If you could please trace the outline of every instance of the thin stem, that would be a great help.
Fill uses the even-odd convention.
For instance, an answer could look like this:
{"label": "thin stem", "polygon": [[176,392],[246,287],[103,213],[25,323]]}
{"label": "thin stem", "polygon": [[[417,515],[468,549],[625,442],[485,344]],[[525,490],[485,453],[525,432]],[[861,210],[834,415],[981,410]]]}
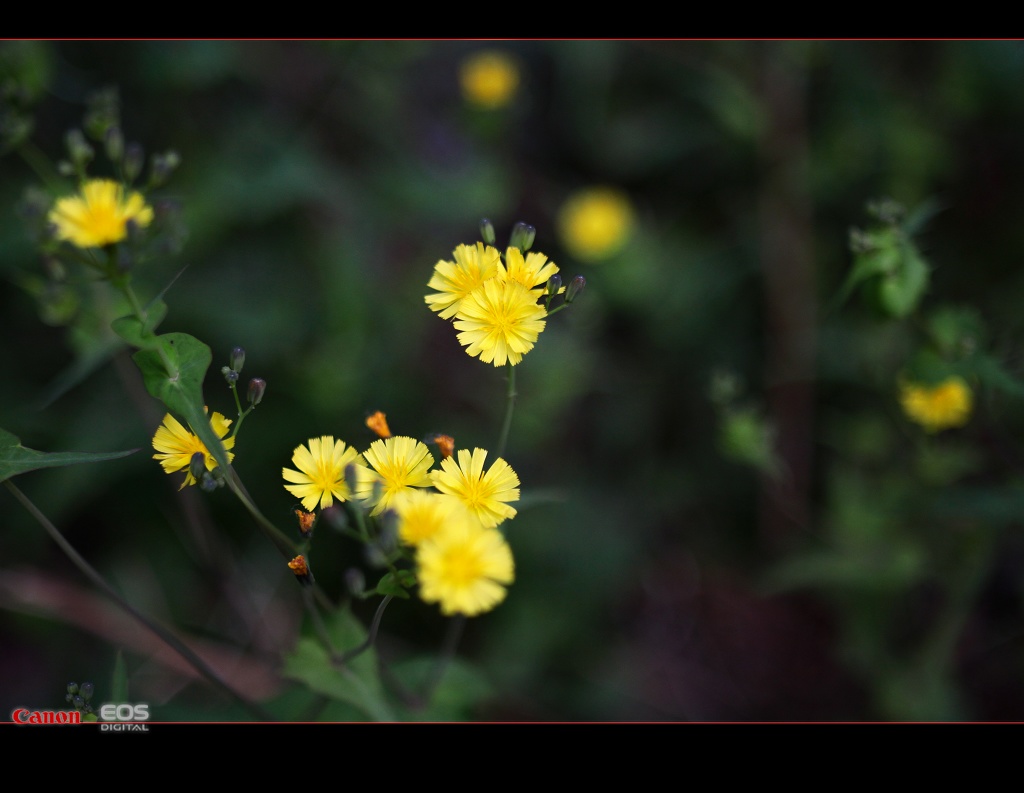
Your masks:
{"label": "thin stem", "polygon": [[13,495],[40,524],[68,557],[88,579],[130,615],[147,628],[185,659],[197,672],[230,697],[262,720],[274,721],[275,717],[260,706],[247,700],[224,681],[193,651],[176,636],[161,625],[153,621],[130,604],[84,559],[40,510],[8,479],[4,483]]}
{"label": "thin stem", "polygon": [[423,704],[428,703],[441,680],[446,669],[453,659],[466,624],[466,617],[462,614],[457,614],[450,621],[440,653],[424,689],[421,700]]}
{"label": "thin stem", "polygon": [[264,516],[252,500],[234,469],[229,467],[226,480],[232,491],[239,499],[274,545],[285,558],[290,561],[299,553],[297,546]]}
{"label": "thin stem", "polygon": [[496,456],[501,458],[504,454],[510,431],[517,394],[515,382],[515,369],[513,364],[509,363],[507,366],[508,377],[507,398],[506,410],[501,432],[497,446]]}
{"label": "thin stem", "polygon": [[393,598],[393,595],[386,595],[376,611],[369,630],[367,638],[362,644],[334,658],[336,663],[344,664],[368,649],[374,645],[383,615],[387,606]]}

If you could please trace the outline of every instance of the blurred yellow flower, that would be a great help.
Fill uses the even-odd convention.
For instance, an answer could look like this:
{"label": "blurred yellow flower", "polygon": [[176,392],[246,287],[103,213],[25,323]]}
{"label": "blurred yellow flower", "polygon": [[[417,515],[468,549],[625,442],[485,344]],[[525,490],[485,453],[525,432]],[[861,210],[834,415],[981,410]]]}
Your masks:
{"label": "blurred yellow flower", "polygon": [[[152,446],[158,453],[153,455],[153,459],[158,460],[167,474],[186,469],[186,476],[180,489],[197,483],[190,470],[191,458],[197,451],[204,454],[206,470],[211,471],[219,465],[200,439],[170,414],[166,414],[161,425],[157,429],[152,440]],[[216,435],[222,439],[227,435],[231,421],[216,411],[210,419],[211,427]],[[230,463],[235,456],[230,450],[234,447],[235,437],[222,440]]]}
{"label": "blurred yellow flower", "polygon": [[100,247],[120,241],[126,237],[128,221],[132,221],[140,227],[146,226],[153,220],[153,209],[145,203],[142,194],[134,191],[127,195],[122,185],[112,180],[94,179],[83,183],[79,195],[58,199],[49,215],[49,220],[56,228],[56,234],[59,239],[68,241],[80,248]]}
{"label": "blurred yellow flower", "polygon": [[489,109],[499,108],[509,103],[516,93],[519,83],[519,70],[514,60],[506,54],[496,50],[487,50],[473,54],[464,59],[460,67],[459,75],[463,96],[467,101]]}
{"label": "blurred yellow flower", "polygon": [[571,255],[580,260],[593,262],[611,257],[623,247],[631,235],[634,223],[634,212],[631,204],[625,193],[610,187],[594,187],[574,193],[563,205],[558,213],[558,227],[562,242]]}
{"label": "blurred yellow flower", "polygon": [[470,522],[456,521],[441,532],[418,545],[416,556],[421,599],[429,603],[438,602],[444,615],[462,614],[466,616],[474,616],[492,609],[505,599],[507,586],[514,581],[514,562],[511,551],[503,535],[497,529],[481,527]]}
{"label": "blurred yellow flower", "polygon": [[945,429],[963,426],[970,418],[973,406],[973,394],[968,385],[960,378],[954,376],[934,385],[904,382],[900,386],[900,401],[904,412],[908,418],[921,425],[927,432],[937,432]]}
{"label": "blurred yellow flower", "polygon": [[475,520],[458,500],[446,497],[435,491],[419,488],[408,490],[397,495],[392,502],[392,506],[397,514],[399,536],[402,542],[411,546],[415,546],[438,535],[450,524],[457,521],[471,521]]}

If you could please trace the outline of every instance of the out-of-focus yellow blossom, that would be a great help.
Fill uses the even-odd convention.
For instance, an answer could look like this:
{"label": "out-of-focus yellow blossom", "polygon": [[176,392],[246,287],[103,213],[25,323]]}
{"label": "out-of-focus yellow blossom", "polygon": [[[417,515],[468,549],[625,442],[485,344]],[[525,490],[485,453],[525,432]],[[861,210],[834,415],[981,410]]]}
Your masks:
{"label": "out-of-focus yellow blossom", "polygon": [[569,197],[558,212],[558,227],[562,243],[572,256],[582,261],[594,262],[609,258],[621,250],[631,235],[634,223],[634,212],[628,197],[619,190],[609,187],[595,187],[580,191]]}
{"label": "out-of-focus yellow blossom", "polygon": [[495,50],[488,50],[478,52],[465,58],[460,66],[459,75],[460,83],[463,95],[467,101],[488,109],[495,109],[507,105],[515,95],[519,84],[519,69],[514,60],[505,53]]}
{"label": "out-of-focus yellow blossom", "polygon": [[971,389],[961,378],[953,376],[933,385],[919,383],[905,382],[900,385],[900,401],[904,412],[910,419],[919,424],[927,431],[933,433],[945,429],[963,426],[970,418],[973,407],[973,395]]}

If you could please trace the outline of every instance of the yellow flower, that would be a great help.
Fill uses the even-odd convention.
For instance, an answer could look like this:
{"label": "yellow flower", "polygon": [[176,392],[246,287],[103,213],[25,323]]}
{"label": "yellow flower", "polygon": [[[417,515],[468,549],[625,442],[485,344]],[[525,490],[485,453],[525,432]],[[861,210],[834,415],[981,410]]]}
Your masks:
{"label": "yellow flower", "polygon": [[322,436],[308,440],[308,446],[302,445],[295,448],[291,460],[298,470],[282,468],[282,476],[288,484],[284,484],[286,490],[301,501],[306,511],[311,511],[319,505],[324,508],[332,506],[335,499],[343,503],[351,496],[345,478],[345,469],[350,465],[356,466],[356,471],[365,470],[363,458],[354,448],[331,436]]}
{"label": "yellow flower", "polygon": [[464,59],[460,67],[459,76],[463,95],[468,101],[489,109],[499,108],[509,103],[518,88],[519,80],[519,70],[512,58],[501,52],[492,50],[478,52]]}
{"label": "yellow flower", "polygon": [[935,385],[929,385],[918,383],[900,383],[900,401],[905,414],[912,420],[923,426],[926,431],[935,433],[944,429],[963,426],[969,420],[973,406],[973,393],[967,385],[960,377],[950,377]]}
{"label": "yellow flower", "polygon": [[463,299],[453,324],[458,331],[457,338],[469,354],[497,367],[509,363],[515,366],[532,349],[546,324],[546,310],[537,303],[538,295],[516,281],[507,281],[495,278],[483,283]]}
{"label": "yellow flower", "polygon": [[374,507],[370,514],[377,515],[387,509],[396,495],[417,487],[429,487],[431,483],[429,471],[435,460],[425,444],[407,436],[393,436],[375,441],[365,453],[365,460],[377,475],[364,478],[357,486],[357,491],[355,495],[365,500]]}
{"label": "yellow flower", "polygon": [[[186,477],[180,489],[197,483],[189,470],[192,457],[196,452],[204,453],[206,470],[211,471],[219,465],[202,442],[194,433],[187,429],[171,415],[167,413],[154,435],[151,446],[159,453],[153,455],[153,459],[158,460],[166,473],[170,474],[182,470],[187,470]],[[216,411],[210,419],[211,427],[218,438],[224,439],[232,422]],[[234,447],[235,437],[223,440],[224,449],[230,450]],[[230,463],[233,459],[234,454],[228,450],[227,456]]]}
{"label": "yellow flower", "polygon": [[142,195],[134,191],[126,196],[124,186],[112,180],[95,179],[85,182],[81,187],[79,195],[58,199],[49,216],[49,221],[56,226],[56,234],[59,239],[68,241],[80,248],[101,247],[120,241],[127,235],[127,223],[131,221],[143,228],[153,220],[153,209],[146,204]]}
{"label": "yellow flower", "polygon": [[397,495],[391,503],[398,516],[398,529],[401,542],[411,546],[415,546],[441,533],[447,525],[455,521],[470,521],[475,520],[463,505],[455,499],[450,498],[433,491],[421,489],[410,489]]}
{"label": "yellow flower", "polygon": [[634,216],[631,204],[623,192],[609,187],[595,187],[577,192],[564,203],[558,214],[558,225],[563,245],[574,257],[584,261],[596,261],[610,257],[619,251],[627,241],[632,231]]}
{"label": "yellow flower", "polygon": [[497,274],[500,260],[499,250],[478,241],[475,246],[463,244],[457,246],[454,252],[454,262],[441,260],[436,263],[434,273],[428,283],[428,287],[439,291],[425,296],[426,304],[443,319],[448,319],[455,315],[462,300],[479,285]]}
{"label": "yellow flower", "polygon": [[[519,282],[529,290],[543,289],[546,285],[551,276],[559,272],[558,266],[552,261],[548,261],[545,254],[538,252],[530,252],[524,257],[521,251],[515,247],[509,247],[506,252],[505,263],[499,265],[498,278]],[[563,286],[560,291],[565,291]]]}
{"label": "yellow flower", "polygon": [[471,523],[457,521],[437,535],[417,546],[416,556],[421,598],[427,603],[438,602],[444,615],[460,614],[474,616],[492,609],[506,597],[506,587],[514,581],[514,562],[510,548],[500,532],[492,528],[482,528]]}
{"label": "yellow flower", "polygon": [[451,456],[440,461],[442,470],[431,473],[434,486],[443,494],[454,497],[470,510],[484,527],[494,527],[502,522],[515,516],[518,512],[506,502],[520,500],[520,481],[516,473],[504,459],[498,457],[485,474],[484,467],[487,451],[476,447],[472,453],[464,449],[457,452],[458,463]]}

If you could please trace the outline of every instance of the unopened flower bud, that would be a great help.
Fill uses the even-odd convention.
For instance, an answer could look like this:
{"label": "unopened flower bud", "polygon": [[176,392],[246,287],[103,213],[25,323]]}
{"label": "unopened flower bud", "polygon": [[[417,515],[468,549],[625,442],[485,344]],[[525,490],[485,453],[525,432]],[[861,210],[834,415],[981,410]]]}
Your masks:
{"label": "unopened flower bud", "polygon": [[295,513],[298,519],[299,527],[300,532],[304,538],[308,538],[312,534],[315,521],[316,521],[316,514],[299,509],[295,509]]}
{"label": "unopened flower bud", "polygon": [[229,360],[230,368],[236,372],[240,372],[242,370],[245,360],[245,350],[241,347],[234,347],[229,356]]}
{"label": "unopened flower bud", "polygon": [[94,685],[90,682],[86,682],[81,685],[79,690],[81,695],[83,699],[87,702],[92,698],[94,691]]}
{"label": "unopened flower bud", "polygon": [[350,463],[344,468],[344,477],[349,493],[355,493],[359,484],[359,478],[356,464]]}
{"label": "unopened flower bud", "polygon": [[366,420],[366,426],[375,432],[379,438],[384,439],[393,437],[386,420],[386,414],[379,410],[370,415]]}
{"label": "unopened flower bud", "polygon": [[299,555],[289,562],[288,566],[295,575],[300,584],[307,586],[313,584],[313,577],[304,556]]}
{"label": "unopened flower bud", "polygon": [[67,691],[68,695],[73,696],[79,693],[79,687],[77,683],[73,682],[69,682],[67,685]]}
{"label": "unopened flower bud", "polygon": [[486,218],[481,220],[480,227],[481,238],[486,245],[494,245],[496,238],[496,233],[492,221]]}
{"label": "unopened flower bud", "polygon": [[514,226],[511,234],[510,245],[517,248],[522,252],[527,252],[532,245],[536,236],[536,230],[534,226],[523,222],[517,222]]}
{"label": "unopened flower bud", "polygon": [[208,493],[213,492],[219,485],[218,481],[209,471],[204,471],[200,479],[198,479],[198,483],[201,490]]}
{"label": "unopened flower bud", "polygon": [[546,294],[550,296],[557,295],[561,288],[562,284],[561,276],[556,273],[549,278],[546,287]]}
{"label": "unopened flower bud", "polygon": [[66,144],[71,161],[77,169],[83,169],[86,163],[92,160],[94,156],[94,150],[91,145],[87,142],[84,135],[81,130],[76,128],[69,131],[66,136]]}
{"label": "unopened flower bud", "polygon": [[112,126],[106,130],[104,139],[107,156],[112,162],[119,162],[124,154],[124,137],[120,128],[116,126]]}
{"label": "unopened flower bud", "polygon": [[129,182],[134,181],[138,176],[141,171],[144,160],[144,151],[141,145],[135,142],[126,145],[122,167],[125,178]]}
{"label": "unopened flower bud", "polygon": [[345,570],[344,574],[344,578],[347,589],[352,595],[357,597],[362,595],[365,590],[365,576],[359,568],[352,567]]}
{"label": "unopened flower bud", "polygon": [[328,525],[332,528],[339,531],[347,527],[348,523],[348,519],[345,511],[336,504],[330,506],[323,509],[320,514],[321,519],[326,520]]}
{"label": "unopened flower bud", "polygon": [[565,303],[572,303],[585,287],[586,283],[585,278],[581,275],[576,275],[567,288],[565,296]]}
{"label": "unopened flower bud", "polygon": [[158,186],[164,183],[175,169],[180,165],[181,160],[180,156],[177,152],[172,150],[160,155],[154,155],[152,162],[151,182],[152,186]]}
{"label": "unopened flower bud", "polygon": [[249,380],[248,391],[248,401],[254,406],[258,405],[262,400],[266,389],[266,381],[261,378],[253,378]]}
{"label": "unopened flower bud", "polygon": [[221,366],[221,372],[228,384],[231,384],[237,382],[239,376],[237,372],[228,366]]}
{"label": "unopened flower bud", "polygon": [[189,472],[194,479],[201,480],[206,472],[206,465],[205,454],[201,451],[196,451],[191,457],[189,467]]}

